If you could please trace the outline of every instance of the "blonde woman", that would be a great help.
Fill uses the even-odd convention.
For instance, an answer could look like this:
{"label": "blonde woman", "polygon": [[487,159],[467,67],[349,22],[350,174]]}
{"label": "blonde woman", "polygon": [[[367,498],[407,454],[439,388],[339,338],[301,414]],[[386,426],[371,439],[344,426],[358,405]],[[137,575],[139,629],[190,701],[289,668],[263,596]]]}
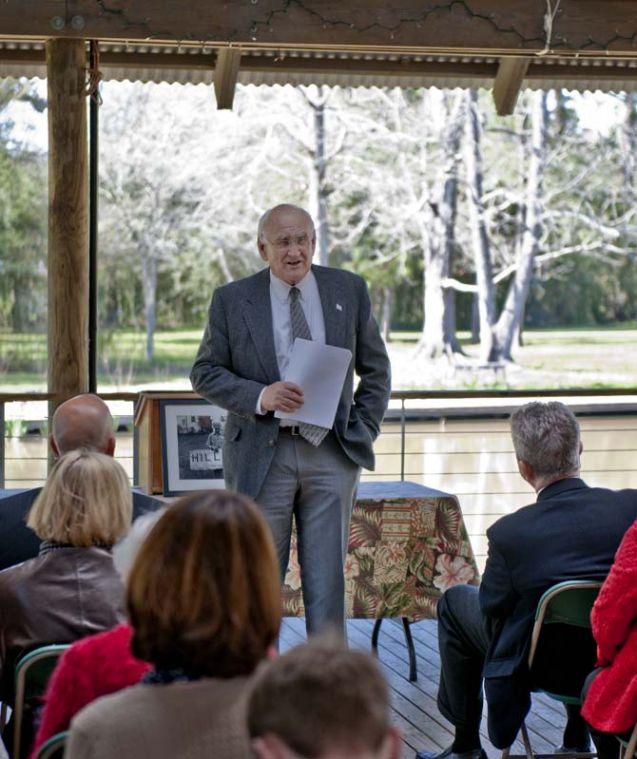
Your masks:
{"label": "blonde woman", "polygon": [[123,586],[112,561],[111,548],[130,528],[132,509],[130,486],[123,468],[109,456],[86,450],[77,450],[66,454],[59,459],[29,513],[27,524],[42,541],[39,556],[0,572],[0,701],[13,703],[13,669],[16,661],[24,652],[44,644],[72,642],[84,636],[114,627],[123,617]]}

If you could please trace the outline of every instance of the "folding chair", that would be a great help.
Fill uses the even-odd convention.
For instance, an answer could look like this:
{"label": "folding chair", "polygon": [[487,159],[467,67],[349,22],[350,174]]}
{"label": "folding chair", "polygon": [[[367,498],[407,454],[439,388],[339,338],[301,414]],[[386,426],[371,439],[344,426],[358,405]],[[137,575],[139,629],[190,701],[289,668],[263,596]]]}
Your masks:
{"label": "folding chair", "polygon": [[[49,679],[60,657],[69,645],[56,644],[39,647],[22,656],[16,663],[15,672],[15,698],[13,716],[13,759],[22,759],[21,744],[24,731],[24,716],[26,708],[31,707],[37,699],[44,694]],[[25,757],[30,746],[26,746],[23,753]]]}
{"label": "folding chair", "polygon": [[637,724],[636,724],[628,741],[620,740],[620,759],[633,759],[637,751]]}
{"label": "folding chair", "polygon": [[51,736],[40,748],[36,756],[36,759],[63,759],[66,742],[70,733],[68,730]]}
{"label": "folding chair", "polygon": [[[564,704],[582,706],[581,692],[586,676],[593,670],[595,663],[595,643],[591,632],[590,613],[601,586],[601,582],[575,580],[558,583],[545,591],[538,603],[531,638],[528,662],[533,691],[543,693]],[[538,754],[533,751],[526,725],[524,721],[520,729],[527,759],[566,759],[570,756],[585,759],[595,757],[595,753],[585,752],[569,754]],[[543,648],[543,640],[552,636],[555,641],[559,640],[564,653],[559,659],[558,665],[550,658],[550,649]],[[572,649],[580,653],[586,648],[585,655],[577,658],[570,654]],[[503,753],[503,758],[514,759],[506,749]],[[559,624],[559,629],[550,627]]]}

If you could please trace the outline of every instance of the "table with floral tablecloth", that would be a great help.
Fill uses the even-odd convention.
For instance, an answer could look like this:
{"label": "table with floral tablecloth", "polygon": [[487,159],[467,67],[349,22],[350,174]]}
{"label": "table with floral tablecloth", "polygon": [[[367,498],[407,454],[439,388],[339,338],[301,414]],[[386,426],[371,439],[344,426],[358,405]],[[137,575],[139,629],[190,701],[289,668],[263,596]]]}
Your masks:
{"label": "table with floral tablecloth", "polygon": [[[479,584],[479,574],[458,500],[455,496],[410,482],[369,482],[360,484],[352,516],[347,558],[345,565],[347,617],[355,618],[405,617],[412,621],[435,617],[437,601],[445,589],[460,583]],[[291,556],[283,592],[284,616],[303,616],[300,573],[296,550],[296,539],[293,535]]]}

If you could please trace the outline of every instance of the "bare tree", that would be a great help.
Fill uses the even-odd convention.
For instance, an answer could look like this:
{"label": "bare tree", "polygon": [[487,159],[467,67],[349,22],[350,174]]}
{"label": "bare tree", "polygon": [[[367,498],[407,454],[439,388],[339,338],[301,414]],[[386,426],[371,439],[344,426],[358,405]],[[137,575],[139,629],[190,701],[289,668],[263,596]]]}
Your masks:
{"label": "bare tree", "polygon": [[442,148],[441,164],[429,199],[423,210],[427,240],[423,246],[424,260],[424,299],[423,304],[424,318],[422,335],[419,342],[418,351],[430,359],[444,355],[449,356],[460,350],[455,333],[455,293],[452,288],[444,288],[443,283],[450,275],[452,253],[454,246],[458,191],[458,167],[460,160],[460,148],[466,111],[464,93],[458,92],[450,104],[450,95],[444,101],[445,127],[441,138]]}
{"label": "bare tree", "polygon": [[526,175],[524,218],[522,228],[521,243],[518,249],[515,273],[509,286],[506,300],[495,328],[495,340],[497,347],[497,359],[512,360],[512,347],[521,327],[525,304],[527,299],[534,267],[534,261],[539,251],[542,237],[542,206],[544,173],[546,156],[547,102],[547,92],[537,91],[532,94],[530,152]]}
{"label": "bare tree", "polygon": [[467,199],[469,211],[471,238],[475,264],[478,298],[480,345],[480,356],[483,361],[492,362],[498,360],[498,354],[494,331],[496,318],[495,285],[493,279],[493,268],[491,243],[485,217],[483,182],[482,153],[481,145],[482,131],[476,90],[468,90],[466,96],[468,117],[466,121],[465,140],[465,166]]}

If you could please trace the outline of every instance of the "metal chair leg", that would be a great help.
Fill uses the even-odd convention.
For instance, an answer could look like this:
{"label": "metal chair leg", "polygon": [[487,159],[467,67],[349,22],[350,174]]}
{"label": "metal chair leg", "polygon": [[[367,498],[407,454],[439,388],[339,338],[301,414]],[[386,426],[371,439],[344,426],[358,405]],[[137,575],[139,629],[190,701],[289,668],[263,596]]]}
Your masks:
{"label": "metal chair leg", "polygon": [[410,622],[408,618],[402,617],[402,623],[403,625],[406,643],[409,655],[409,681],[413,682],[417,682],[417,662],[414,644],[410,629]]}
{"label": "metal chair leg", "polygon": [[372,633],[371,640],[371,650],[373,655],[378,659],[378,639],[383,619],[378,617],[375,621]]}
{"label": "metal chair leg", "polygon": [[521,732],[526,755],[528,759],[534,759],[534,756],[529,737],[527,727],[524,721],[521,726]]}
{"label": "metal chair leg", "polygon": [[632,732],[631,736],[627,744],[623,749],[623,753],[622,755],[623,759],[633,759],[633,757],[637,748],[637,724]]}

